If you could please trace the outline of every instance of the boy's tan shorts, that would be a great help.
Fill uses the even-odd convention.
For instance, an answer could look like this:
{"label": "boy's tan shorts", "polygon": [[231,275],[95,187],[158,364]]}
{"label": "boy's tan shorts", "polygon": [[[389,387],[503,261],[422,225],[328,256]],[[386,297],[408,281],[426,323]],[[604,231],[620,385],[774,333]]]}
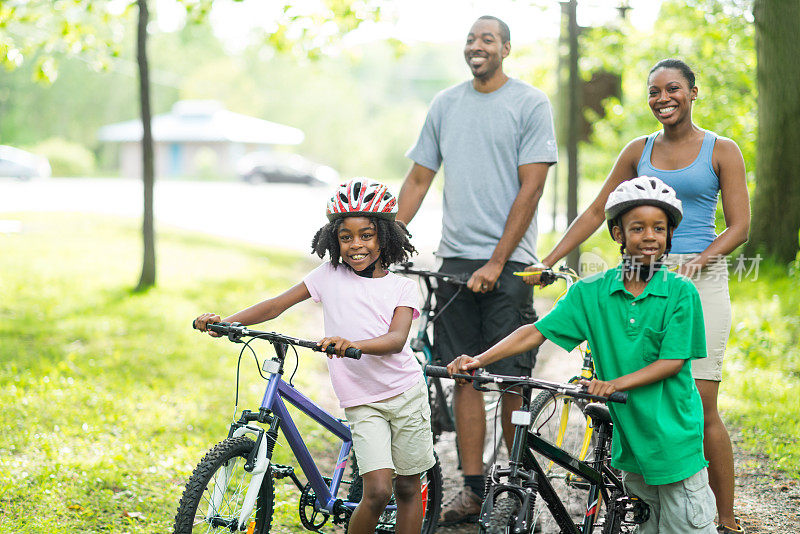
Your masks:
{"label": "boy's tan shorts", "polygon": [[420,381],[402,394],[384,400],[344,409],[351,429],[355,453],[360,473],[386,468],[395,470],[397,475],[411,475],[425,472],[435,464],[432,433],[430,423],[430,409],[426,381],[422,377]]}
{"label": "boy's tan shorts", "polygon": [[716,501],[708,482],[707,468],[703,468],[693,475],[683,480],[668,484],[652,485],[645,483],[641,474],[623,471],[623,483],[626,489],[646,502],[650,507],[650,519],[637,527],[636,534],[716,534],[717,530],[713,522],[716,514]]}
{"label": "boy's tan shorts", "polygon": [[[730,332],[732,316],[728,284],[728,274],[726,262],[710,262],[700,273],[691,279],[698,291],[703,309],[704,323],[706,335],[707,357],[691,360],[693,378],[718,382],[722,380],[722,367],[724,354]],[[696,256],[696,254],[670,254],[664,263],[673,266],[686,263]]]}

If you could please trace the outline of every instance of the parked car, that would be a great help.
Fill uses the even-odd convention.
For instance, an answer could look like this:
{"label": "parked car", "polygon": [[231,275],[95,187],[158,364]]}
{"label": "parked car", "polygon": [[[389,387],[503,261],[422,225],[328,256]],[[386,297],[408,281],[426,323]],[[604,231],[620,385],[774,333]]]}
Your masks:
{"label": "parked car", "polygon": [[0,177],[11,177],[26,180],[33,178],[49,178],[51,175],[51,168],[47,158],[10,146],[0,145]]}
{"label": "parked car", "polygon": [[241,179],[250,183],[280,182],[297,183],[312,185],[336,185],[339,180],[339,173],[331,167],[314,162],[302,156],[295,154],[260,152],[253,152],[242,157],[237,164],[237,174]]}

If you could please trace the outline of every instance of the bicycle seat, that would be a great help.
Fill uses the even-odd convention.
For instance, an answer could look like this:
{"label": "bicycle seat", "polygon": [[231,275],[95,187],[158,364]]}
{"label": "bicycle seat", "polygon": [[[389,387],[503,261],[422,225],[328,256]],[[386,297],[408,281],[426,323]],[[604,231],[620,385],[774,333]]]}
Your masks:
{"label": "bicycle seat", "polygon": [[611,423],[610,413],[608,408],[605,404],[597,403],[590,403],[584,408],[584,412],[587,416],[591,417],[594,422],[602,424]]}

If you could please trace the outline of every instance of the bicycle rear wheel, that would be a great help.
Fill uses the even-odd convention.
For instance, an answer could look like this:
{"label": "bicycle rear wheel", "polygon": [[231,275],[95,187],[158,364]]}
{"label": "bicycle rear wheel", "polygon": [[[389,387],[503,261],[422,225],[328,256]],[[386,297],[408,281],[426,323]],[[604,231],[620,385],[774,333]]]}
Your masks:
{"label": "bicycle rear wheel", "polygon": [[[573,398],[567,396],[542,392],[533,401],[531,405],[532,422],[530,431],[539,433],[542,438],[555,444],[573,456],[584,461],[590,461],[593,456],[595,441],[590,420],[583,412],[583,405]],[[588,493],[588,483],[546,458],[534,453],[554,489],[561,499],[573,519],[577,522],[581,521],[584,514]],[[533,523],[538,523],[542,533],[561,532],[542,499],[538,499],[535,504]]]}
{"label": "bicycle rear wheel", "polygon": [[[244,470],[244,465],[256,443],[245,435],[222,441],[207,453],[194,470],[187,484],[180,501],[175,519],[174,534],[209,533],[218,533],[231,532],[239,517],[243,502],[252,474]],[[250,516],[246,521],[247,528],[252,525],[253,529],[248,531],[257,534],[269,533],[272,516],[274,500],[273,480],[269,469],[264,476],[254,509]]]}

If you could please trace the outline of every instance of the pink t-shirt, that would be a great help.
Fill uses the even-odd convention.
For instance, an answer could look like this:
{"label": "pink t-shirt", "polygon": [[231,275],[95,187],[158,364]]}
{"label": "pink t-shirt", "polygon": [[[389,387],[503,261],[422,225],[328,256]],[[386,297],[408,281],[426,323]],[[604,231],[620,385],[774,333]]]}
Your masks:
{"label": "pink t-shirt", "polygon": [[[339,336],[352,341],[375,338],[387,333],[396,308],[402,306],[413,308],[413,318],[419,317],[419,296],[417,288],[412,280],[390,273],[381,278],[367,278],[359,276],[343,264],[336,268],[329,262],[325,262],[305,277],[304,282],[313,300],[323,304],[324,328],[326,336]],[[412,352],[408,340],[400,353],[382,356],[363,354],[360,360],[333,357],[327,360],[332,384],[342,408],[346,408],[383,400],[405,392],[419,381],[422,375],[421,367]]]}

